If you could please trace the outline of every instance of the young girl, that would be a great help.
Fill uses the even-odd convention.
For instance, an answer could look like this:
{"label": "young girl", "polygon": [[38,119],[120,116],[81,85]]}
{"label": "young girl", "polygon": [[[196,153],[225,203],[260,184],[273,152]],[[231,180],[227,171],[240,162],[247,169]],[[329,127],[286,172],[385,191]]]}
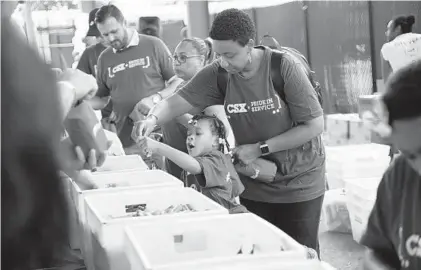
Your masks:
{"label": "young girl", "polygon": [[[174,58],[173,67],[175,74],[184,81],[178,86],[176,91],[186,83],[213,58],[212,56],[211,43],[199,38],[194,37],[192,38],[185,38],[179,43],[175,49],[173,57]],[[188,153],[186,146],[187,130],[188,122],[192,116],[201,112],[201,109],[197,108],[175,119],[161,126],[164,142],[168,145],[185,153]],[[207,107],[203,111],[205,115],[215,115],[222,120],[225,126],[228,130],[228,140],[233,146],[234,142],[234,137],[223,107],[224,106],[219,105]],[[181,179],[182,169],[169,159],[165,159],[165,168],[167,172],[176,177]]]}
{"label": "young girl", "polygon": [[244,190],[243,186],[229,156],[223,153],[225,145],[229,148],[226,138],[224,125],[218,118],[201,114],[193,117],[189,124],[186,143],[188,154],[147,137],[142,137],[138,142],[140,146],[148,151],[164,156],[172,161],[184,170],[183,176],[183,180],[186,186],[194,188],[216,202],[228,209],[232,213],[242,213],[247,212],[244,206],[240,205],[236,199]]}

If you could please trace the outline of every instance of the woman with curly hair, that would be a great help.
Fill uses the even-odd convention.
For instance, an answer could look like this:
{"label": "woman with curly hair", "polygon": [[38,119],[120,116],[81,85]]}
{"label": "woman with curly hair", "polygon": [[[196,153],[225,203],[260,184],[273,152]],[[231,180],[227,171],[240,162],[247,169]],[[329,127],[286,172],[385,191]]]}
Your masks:
{"label": "woman with curly hair", "polygon": [[[303,244],[318,251],[318,228],[325,189],[325,151],[320,137],[324,126],[323,112],[316,93],[300,62],[287,52],[282,55],[282,60],[278,69],[283,81],[284,98],[280,98],[279,89],[274,88],[271,67],[272,51],[269,47],[255,46],[256,30],[252,19],[243,11],[236,9],[227,9],[218,14],[212,24],[210,36],[213,42],[213,49],[219,59],[203,68],[185,85],[174,95],[160,103],[151,110],[147,119],[134,128],[133,137],[149,134],[155,125],[161,125],[180,115],[184,114],[193,108],[205,108],[212,105],[224,105],[237,144],[233,154],[239,163],[250,164],[260,158],[268,160],[276,164],[278,172],[272,181],[263,181],[240,175],[246,190],[240,195],[241,203],[250,211],[262,217],[281,229]],[[221,88],[220,74],[224,70],[228,73],[225,91]]]}

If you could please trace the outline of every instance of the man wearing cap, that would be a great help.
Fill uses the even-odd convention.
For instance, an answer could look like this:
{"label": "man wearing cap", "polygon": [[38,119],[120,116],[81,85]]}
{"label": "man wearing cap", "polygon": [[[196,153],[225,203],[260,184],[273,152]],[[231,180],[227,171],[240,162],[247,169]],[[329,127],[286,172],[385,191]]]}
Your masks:
{"label": "man wearing cap", "polygon": [[[95,15],[99,8],[94,8],[89,14],[89,28],[84,41],[87,47],[82,54],[76,68],[88,74],[92,75],[96,78],[97,65],[98,59],[100,55],[106,48],[105,42],[100,33],[95,23]],[[105,121],[109,117],[112,111],[112,102],[110,101],[105,108],[101,110],[102,117]],[[106,126],[103,120],[104,128],[109,129],[108,122]],[[110,99],[105,97],[104,102],[106,102]]]}
{"label": "man wearing cap", "polygon": [[91,75],[96,76],[97,63],[99,56],[102,52],[102,51],[106,49],[105,43],[101,36],[101,34],[98,29],[95,23],[95,13],[100,9],[98,8],[92,10],[89,14],[89,28],[84,41],[87,46],[80,59],[77,68],[78,69],[86,73]]}
{"label": "man wearing cap", "polygon": [[163,41],[156,37],[140,34],[134,29],[127,28],[123,14],[117,7],[110,4],[100,8],[96,15],[95,21],[99,31],[110,46],[99,56],[97,79],[99,88],[97,96],[93,98],[91,103],[95,109],[101,109],[105,104],[103,98],[110,96],[113,103],[113,111],[118,134],[127,154],[143,154],[131,137],[134,122],[141,119],[141,115],[146,115],[154,105],[173,93],[181,80],[175,76],[172,66],[171,54]]}

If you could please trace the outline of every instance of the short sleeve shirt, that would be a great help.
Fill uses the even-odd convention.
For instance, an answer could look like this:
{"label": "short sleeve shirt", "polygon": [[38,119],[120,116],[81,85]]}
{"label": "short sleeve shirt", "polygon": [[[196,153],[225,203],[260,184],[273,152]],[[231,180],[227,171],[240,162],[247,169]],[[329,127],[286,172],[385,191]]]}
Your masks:
{"label": "short sleeve shirt", "polygon": [[93,45],[85,49],[78,63],[77,68],[78,69],[88,74],[92,75],[96,78],[97,70],[97,63],[100,55],[106,48],[102,43],[98,43],[98,44]]}
{"label": "short sleeve shirt", "polygon": [[398,36],[392,41],[384,44],[381,50],[382,57],[389,62],[394,72],[395,71],[412,63],[418,60],[421,60],[421,34],[413,33],[407,33]]}
{"label": "short sleeve shirt", "polygon": [[369,220],[365,234],[361,241],[362,244],[374,250],[395,269],[399,269],[414,270],[421,269],[421,176],[414,170],[403,156],[398,156],[385,173],[381,182],[378,188],[377,199]]}
{"label": "short sleeve shirt", "polygon": [[205,195],[226,208],[231,209],[236,207],[239,205],[235,202],[235,198],[239,196],[244,190],[244,187],[228,155],[216,150],[215,150],[195,158],[200,164],[203,173],[196,175],[189,175],[185,172],[183,179],[187,188],[188,187],[193,188]]}
{"label": "short sleeve shirt", "polygon": [[[260,47],[264,53],[258,72],[250,78],[245,78],[237,74],[229,74],[225,97],[218,88],[217,81],[219,62],[215,61],[201,70],[179,91],[179,95],[195,107],[204,108],[212,105],[223,104],[237,143],[239,145],[256,143],[267,140],[289,130],[300,123],[322,116],[323,112],[313,87],[306,74],[305,68],[300,61],[288,53],[284,54],[281,67],[281,75],[284,81],[284,90],[286,98],[286,103],[282,100],[272,84],[271,71],[271,49],[264,47]],[[263,157],[276,163],[279,176],[276,181],[269,183],[263,183],[242,175],[241,180],[245,186],[245,190],[241,197],[252,200],[273,203],[288,203],[306,201],[317,198],[325,192],[325,157],[324,148],[319,135],[301,146],[291,149],[274,153]]]}
{"label": "short sleeve shirt", "polygon": [[105,50],[101,55],[98,61],[98,73],[97,80],[99,89],[97,95],[101,97],[110,96],[113,106],[113,110],[117,117],[117,130],[124,147],[128,147],[134,144],[131,135],[133,124],[129,117],[136,104],[142,99],[156,93],[165,88],[165,82],[172,78],[175,74],[172,67],[172,60],[170,52],[164,42],[158,38],[144,35],[139,35],[135,31],[134,35],[138,35],[139,38],[138,44],[116,52],[110,47]]}

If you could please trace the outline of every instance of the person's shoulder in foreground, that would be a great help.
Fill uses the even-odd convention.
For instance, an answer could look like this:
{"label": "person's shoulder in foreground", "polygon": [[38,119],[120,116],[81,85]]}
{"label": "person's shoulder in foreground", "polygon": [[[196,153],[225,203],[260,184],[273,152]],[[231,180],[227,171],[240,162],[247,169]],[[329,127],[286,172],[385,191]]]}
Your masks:
{"label": "person's shoulder in foreground", "polygon": [[365,261],[367,265],[366,269],[421,269],[421,156],[420,152],[421,146],[421,88],[421,60],[400,69],[389,78],[386,85],[386,92],[382,98],[388,114],[392,143],[401,151],[402,155],[396,158],[384,175],[377,192],[377,198],[368,223],[366,231],[361,243],[369,248]]}
{"label": "person's shoulder in foreground", "polygon": [[377,258],[393,269],[419,269],[421,263],[421,177],[409,164],[405,157],[401,155],[394,160],[386,172],[379,186],[376,203],[372,211],[366,231],[361,241],[361,244],[371,249]]}

